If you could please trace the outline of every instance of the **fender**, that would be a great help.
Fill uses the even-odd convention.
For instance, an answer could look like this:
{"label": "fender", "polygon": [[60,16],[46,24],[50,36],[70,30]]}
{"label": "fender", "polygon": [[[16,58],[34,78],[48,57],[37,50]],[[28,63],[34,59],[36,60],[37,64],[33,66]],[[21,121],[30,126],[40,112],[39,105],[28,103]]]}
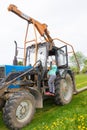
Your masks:
{"label": "fender", "polygon": [[33,87],[29,87],[29,89],[30,93],[34,96],[36,103],[36,108],[43,108],[43,99],[42,95],[39,91],[38,89],[37,91],[37,89]]}

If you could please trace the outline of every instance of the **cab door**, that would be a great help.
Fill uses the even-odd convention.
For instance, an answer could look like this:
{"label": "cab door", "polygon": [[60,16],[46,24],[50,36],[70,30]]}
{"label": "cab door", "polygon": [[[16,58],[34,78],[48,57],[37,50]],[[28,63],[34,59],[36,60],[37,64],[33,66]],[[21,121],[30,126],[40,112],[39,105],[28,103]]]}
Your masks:
{"label": "cab door", "polygon": [[68,66],[68,57],[67,50],[67,46],[65,46],[67,45],[63,46],[57,49],[57,63],[59,68],[67,68]]}

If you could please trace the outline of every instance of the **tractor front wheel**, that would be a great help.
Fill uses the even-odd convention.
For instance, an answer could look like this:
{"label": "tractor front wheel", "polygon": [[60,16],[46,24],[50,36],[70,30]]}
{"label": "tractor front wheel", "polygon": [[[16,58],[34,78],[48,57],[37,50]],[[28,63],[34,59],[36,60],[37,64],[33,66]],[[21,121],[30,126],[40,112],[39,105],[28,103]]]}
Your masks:
{"label": "tractor front wheel", "polygon": [[16,130],[14,129],[19,129],[30,123],[31,119],[32,120],[35,110],[35,101],[33,95],[32,95],[29,93],[24,91],[23,93],[23,91],[19,91],[19,92],[14,93],[12,97],[10,97],[6,103],[4,108],[3,111],[3,117],[4,121],[8,128],[12,129]]}

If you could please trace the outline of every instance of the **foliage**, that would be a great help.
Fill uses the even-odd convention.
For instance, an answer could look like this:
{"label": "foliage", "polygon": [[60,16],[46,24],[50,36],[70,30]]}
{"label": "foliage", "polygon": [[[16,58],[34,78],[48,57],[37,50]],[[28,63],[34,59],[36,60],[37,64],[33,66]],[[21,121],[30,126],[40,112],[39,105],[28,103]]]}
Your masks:
{"label": "foliage", "polygon": [[82,73],[87,73],[87,66],[84,66],[83,70],[82,68]]}
{"label": "foliage", "polygon": [[87,58],[84,62],[85,65],[87,65]]}
{"label": "foliage", "polygon": [[23,63],[24,62],[20,61],[19,60],[18,65],[23,65]]}
{"label": "foliage", "polygon": [[[78,52],[75,53],[79,64],[81,69],[81,67],[82,67],[86,58],[83,54],[83,53],[78,51]],[[76,62],[75,57],[73,54],[70,58],[70,63],[71,61],[72,66],[76,67],[77,66]]]}
{"label": "foliage", "polygon": [[83,73],[87,73],[87,60],[84,61],[84,66],[82,70]]}
{"label": "foliage", "polygon": [[70,67],[72,71],[76,74],[79,74],[79,68],[77,67],[72,66]]}

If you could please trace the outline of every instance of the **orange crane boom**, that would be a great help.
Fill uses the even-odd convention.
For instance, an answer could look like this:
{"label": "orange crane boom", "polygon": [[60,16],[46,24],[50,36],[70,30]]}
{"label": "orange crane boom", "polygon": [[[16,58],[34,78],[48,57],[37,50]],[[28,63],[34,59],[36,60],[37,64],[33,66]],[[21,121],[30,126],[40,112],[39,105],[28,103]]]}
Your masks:
{"label": "orange crane boom", "polygon": [[34,24],[34,25],[38,31],[40,35],[44,37],[46,41],[52,44],[53,46],[53,40],[49,34],[48,30],[47,29],[47,25],[45,24],[43,24],[32,18],[33,17],[28,16],[19,10],[18,9],[16,6],[11,4],[10,6],[9,4],[8,10],[14,13],[25,20],[32,24]]}
{"label": "orange crane boom", "polygon": [[[28,22],[28,25],[31,24],[33,24],[41,36],[43,36],[46,41],[49,42],[50,46],[49,45],[49,49],[53,48],[51,47],[54,46],[54,40],[57,40],[71,47],[73,51],[73,53],[75,57],[78,67],[80,68],[79,65],[78,61],[76,56],[72,45],[58,38],[52,39],[50,35],[49,36],[49,31],[47,29],[47,25],[45,24],[43,24],[32,18],[33,17],[28,16],[19,10],[15,5],[11,4],[10,4],[8,8],[8,11],[10,11],[14,13],[20,17]],[[24,66],[26,63],[25,64],[26,51],[26,42],[27,44],[26,39],[28,30],[28,26],[27,27],[25,39],[24,50]],[[36,49],[35,58],[36,56],[35,60],[36,62],[37,56],[37,43],[36,45]]]}

